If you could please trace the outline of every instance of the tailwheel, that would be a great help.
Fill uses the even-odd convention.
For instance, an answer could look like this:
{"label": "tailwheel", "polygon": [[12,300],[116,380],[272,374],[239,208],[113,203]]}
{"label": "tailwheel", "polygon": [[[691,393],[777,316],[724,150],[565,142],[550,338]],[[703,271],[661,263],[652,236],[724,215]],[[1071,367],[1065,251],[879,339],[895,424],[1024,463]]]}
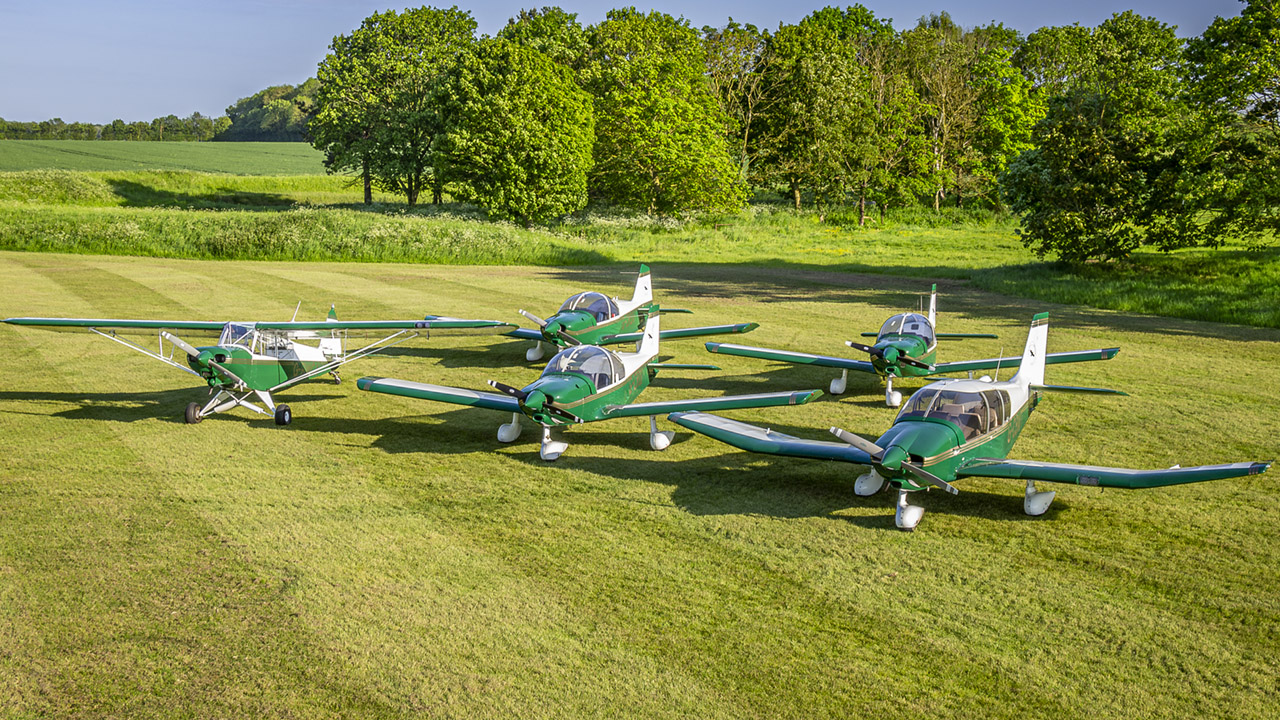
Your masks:
{"label": "tailwheel", "polygon": [[335,385],[341,384],[341,378],[337,371],[331,371],[331,375],[333,379]]}
{"label": "tailwheel", "polygon": [[190,402],[185,409],[184,419],[187,424],[197,424],[201,422],[203,418],[201,411],[201,404],[194,402]]}
{"label": "tailwheel", "polygon": [[274,416],[275,422],[277,425],[286,426],[290,424],[292,420],[292,413],[290,407],[285,404],[277,405]]}

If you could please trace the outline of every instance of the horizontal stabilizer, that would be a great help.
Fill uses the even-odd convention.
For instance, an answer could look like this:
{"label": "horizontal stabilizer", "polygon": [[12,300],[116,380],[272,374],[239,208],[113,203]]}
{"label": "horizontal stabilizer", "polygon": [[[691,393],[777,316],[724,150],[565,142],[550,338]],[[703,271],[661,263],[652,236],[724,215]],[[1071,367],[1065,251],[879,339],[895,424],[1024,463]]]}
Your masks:
{"label": "horizontal stabilizer", "polygon": [[512,412],[520,412],[519,401],[509,395],[386,378],[372,377],[362,377],[357,382],[357,387],[362,390],[475,407]]}
{"label": "horizontal stabilizer", "polygon": [[710,352],[714,353],[800,364],[847,369],[870,373],[876,372],[872,363],[865,361],[795,352],[724,343],[707,342],[706,349]]}
{"label": "horizontal stabilizer", "polygon": [[957,469],[957,477],[974,476],[1032,480],[1092,486],[1138,489],[1240,477],[1258,474],[1267,470],[1271,462],[1245,462],[1229,464],[1149,470],[1141,470],[1016,460],[979,460]]}
{"label": "horizontal stabilizer", "polygon": [[859,464],[870,464],[871,458],[867,453],[844,442],[822,441],[799,438],[749,424],[702,412],[680,412],[671,414],[668,419],[684,427],[746,451],[785,456],[844,461]]}
{"label": "horizontal stabilizer", "polygon": [[807,391],[763,393],[758,394],[727,396],[606,406],[604,414],[609,417],[622,417],[663,414],[680,411],[740,409],[804,404],[822,395],[821,389]]}

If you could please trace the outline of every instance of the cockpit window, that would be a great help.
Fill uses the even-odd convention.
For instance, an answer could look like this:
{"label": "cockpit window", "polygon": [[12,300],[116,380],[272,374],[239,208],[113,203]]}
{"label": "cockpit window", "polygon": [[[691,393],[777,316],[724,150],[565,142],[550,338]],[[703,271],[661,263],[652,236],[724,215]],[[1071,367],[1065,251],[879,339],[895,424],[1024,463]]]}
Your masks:
{"label": "cockpit window", "polygon": [[916,392],[898,415],[898,420],[910,417],[919,417],[945,420],[959,427],[967,440],[984,433],[1000,424],[1000,407],[993,408],[990,403],[992,393],[965,392],[942,389],[931,389],[926,387]]}
{"label": "cockpit window", "polygon": [[593,346],[578,346],[563,350],[551,359],[542,375],[557,373],[572,373],[582,375],[592,382],[598,391],[623,379],[625,372],[622,362],[616,355],[602,348]]}
{"label": "cockpit window", "polygon": [[560,311],[574,310],[587,312],[593,315],[597,321],[604,321],[618,314],[618,309],[615,302],[601,293],[595,292],[584,292],[571,297],[562,304]]}
{"label": "cockpit window", "polygon": [[224,327],[219,339],[218,344],[222,346],[233,345],[238,345],[250,350],[252,350],[252,345],[254,338],[254,325],[242,323],[227,323]]}
{"label": "cockpit window", "polygon": [[913,335],[923,338],[929,346],[933,346],[935,337],[933,328],[926,317],[917,313],[902,313],[889,318],[883,325],[879,332],[879,337],[901,334]]}

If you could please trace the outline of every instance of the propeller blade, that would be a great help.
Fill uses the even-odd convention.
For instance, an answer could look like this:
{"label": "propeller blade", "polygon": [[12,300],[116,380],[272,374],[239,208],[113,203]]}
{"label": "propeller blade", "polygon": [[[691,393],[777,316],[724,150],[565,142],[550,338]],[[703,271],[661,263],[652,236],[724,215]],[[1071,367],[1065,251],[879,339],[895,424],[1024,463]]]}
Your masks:
{"label": "propeller blade", "polygon": [[558,330],[556,334],[562,340],[569,345],[573,346],[582,345],[581,341],[562,330]]}
{"label": "propeller blade", "polygon": [[232,380],[238,385],[247,387],[247,384],[240,377],[223,365],[208,359],[207,364]]}
{"label": "propeller blade", "polygon": [[874,347],[853,341],[846,341],[846,345],[852,348],[868,353],[874,357],[881,357],[883,353]]}
{"label": "propeller blade", "polygon": [[584,421],[577,416],[553,405],[549,404],[545,404],[542,409],[550,414],[555,415],[575,423],[581,423]]}
{"label": "propeller blade", "polygon": [[842,441],[858,449],[868,453],[874,459],[878,459],[884,454],[884,449],[874,443],[854,434],[837,427],[833,427],[829,429],[833,435]]}
{"label": "propeller blade", "polygon": [[548,322],[522,309],[517,312],[540,327],[544,328]]}
{"label": "propeller blade", "polygon": [[942,489],[951,494],[957,495],[959,490],[949,483],[926,471],[922,468],[912,463],[903,461],[900,466],[917,477],[928,482],[933,485]]}
{"label": "propeller blade", "polygon": [[912,366],[929,371],[933,371],[935,368],[933,366],[910,357],[904,355],[897,358],[898,363]]}
{"label": "propeller blade", "polygon": [[181,349],[192,357],[199,357],[199,352],[194,346],[166,331],[161,331],[161,335],[173,345]]}
{"label": "propeller blade", "polygon": [[522,390],[496,381],[491,380],[487,383],[492,387],[510,396],[514,397],[518,400],[524,400],[527,396],[529,394]]}

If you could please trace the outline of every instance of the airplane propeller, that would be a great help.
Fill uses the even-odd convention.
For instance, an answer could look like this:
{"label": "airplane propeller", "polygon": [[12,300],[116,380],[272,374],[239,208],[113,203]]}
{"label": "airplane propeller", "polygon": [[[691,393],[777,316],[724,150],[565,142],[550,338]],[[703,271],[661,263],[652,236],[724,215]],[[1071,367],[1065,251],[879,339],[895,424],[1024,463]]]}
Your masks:
{"label": "airplane propeller", "polygon": [[225,366],[207,357],[202,358],[199,350],[180,338],[166,331],[161,331],[161,335],[173,345],[181,349],[190,356],[216,369],[224,375],[232,380],[238,385],[243,386],[247,384],[237,375]]}
{"label": "airplane propeller", "polygon": [[[548,402],[545,393],[537,392],[542,404],[535,406],[531,404],[530,406],[575,423],[582,423],[581,418]],[[515,398],[522,404],[533,394],[525,391],[490,379],[487,383],[495,389]]]}
{"label": "airplane propeller", "polygon": [[[546,334],[549,322],[520,308],[517,312],[535,324]],[[566,333],[558,325],[554,331],[555,335],[570,345],[580,345],[581,343],[578,339]]]}
{"label": "airplane propeller", "polygon": [[897,363],[911,366],[930,371],[934,370],[934,366],[925,363],[905,355],[899,354],[892,361],[885,357],[885,348],[881,348],[874,346],[870,346],[852,341],[846,341],[846,345],[850,347],[867,353],[873,357],[882,359],[889,363]]}
{"label": "airplane propeller", "polygon": [[[884,462],[888,453],[890,462],[897,461],[897,466],[906,470],[916,477],[942,489],[951,494],[956,495],[959,491],[954,486],[904,458],[906,454],[899,446],[892,446],[887,450],[868,440],[840,428],[832,427],[829,431],[837,438],[858,449],[868,453],[873,461],[879,464]],[[898,450],[898,453],[891,453],[892,450]]]}

